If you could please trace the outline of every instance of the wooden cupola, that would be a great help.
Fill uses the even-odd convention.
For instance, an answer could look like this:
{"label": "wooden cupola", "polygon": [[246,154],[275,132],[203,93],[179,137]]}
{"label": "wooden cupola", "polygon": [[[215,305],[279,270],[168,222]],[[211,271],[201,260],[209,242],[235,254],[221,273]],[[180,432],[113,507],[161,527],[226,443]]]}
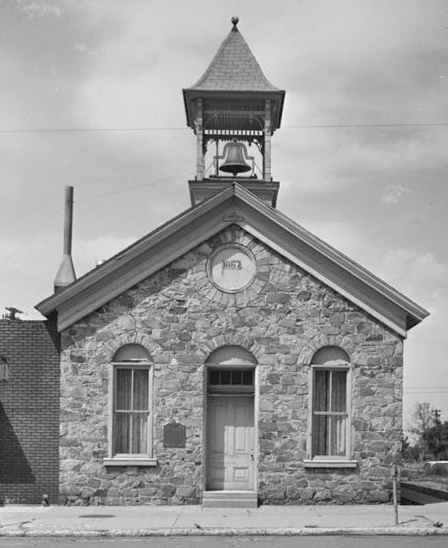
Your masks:
{"label": "wooden cupola", "polygon": [[233,17],[231,30],[203,75],[194,85],[183,90],[187,124],[194,131],[197,141],[196,174],[195,179],[189,182],[192,205],[196,204],[235,182],[239,183],[271,206],[275,207],[279,184],[273,180],[271,169],[271,135],[280,127],[285,93],[270,83],[238,29],[238,18]]}

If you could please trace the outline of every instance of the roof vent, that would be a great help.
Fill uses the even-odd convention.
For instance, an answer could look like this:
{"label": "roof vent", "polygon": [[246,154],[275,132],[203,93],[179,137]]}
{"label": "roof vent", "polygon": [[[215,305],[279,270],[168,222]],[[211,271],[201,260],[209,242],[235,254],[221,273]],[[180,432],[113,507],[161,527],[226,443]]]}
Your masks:
{"label": "roof vent", "polygon": [[23,312],[15,307],[11,306],[9,307],[4,307],[7,312],[3,314],[3,319],[12,320],[21,320],[21,318],[17,317],[17,314],[22,314]]}

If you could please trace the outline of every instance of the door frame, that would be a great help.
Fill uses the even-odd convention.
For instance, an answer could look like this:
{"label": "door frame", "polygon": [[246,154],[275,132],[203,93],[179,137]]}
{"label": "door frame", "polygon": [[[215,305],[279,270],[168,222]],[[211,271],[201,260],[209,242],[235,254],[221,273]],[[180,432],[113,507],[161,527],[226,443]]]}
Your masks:
{"label": "door frame", "polygon": [[210,368],[235,369],[252,369],[254,376],[253,410],[254,424],[254,449],[253,478],[253,486],[249,491],[258,493],[258,472],[259,450],[259,434],[258,430],[259,414],[259,376],[257,364],[250,364],[245,363],[237,364],[227,364],[223,365],[211,363],[204,363],[202,376],[203,384],[203,413],[202,436],[203,441],[202,454],[203,471],[202,484],[202,492],[207,491],[208,466],[207,464],[208,450],[207,452],[208,444],[207,434],[208,418],[208,371]]}

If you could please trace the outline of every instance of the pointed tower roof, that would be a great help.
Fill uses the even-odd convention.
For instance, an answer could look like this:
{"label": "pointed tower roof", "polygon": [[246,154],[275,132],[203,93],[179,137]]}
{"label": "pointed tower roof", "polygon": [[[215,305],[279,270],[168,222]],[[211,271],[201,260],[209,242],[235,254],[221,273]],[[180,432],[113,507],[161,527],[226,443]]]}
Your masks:
{"label": "pointed tower roof", "polygon": [[238,18],[232,18],[233,27],[221,45],[207,69],[199,80],[189,89],[194,90],[246,91],[258,91],[271,92],[280,90],[269,82],[253,54],[244,38],[237,28]]}
{"label": "pointed tower roof", "polygon": [[238,18],[233,16],[232,21],[233,27],[222,43],[207,69],[201,77],[193,86],[183,89],[184,100],[187,118],[187,123],[193,130],[196,111],[195,100],[200,99],[205,100],[210,109],[220,109],[219,101],[226,100],[243,102],[254,111],[264,108],[263,100],[270,100],[272,105],[272,125],[271,130],[275,131],[280,125],[283,107],[285,92],[275,86],[267,79],[247,43],[237,28]]}

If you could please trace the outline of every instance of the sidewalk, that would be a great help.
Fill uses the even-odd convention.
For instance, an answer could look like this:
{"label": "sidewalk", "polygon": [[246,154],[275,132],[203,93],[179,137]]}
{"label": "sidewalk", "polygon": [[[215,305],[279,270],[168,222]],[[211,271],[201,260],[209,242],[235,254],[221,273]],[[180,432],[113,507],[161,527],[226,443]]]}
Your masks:
{"label": "sidewalk", "polygon": [[115,507],[103,506],[77,507],[52,506],[48,507],[11,505],[0,508],[0,536],[140,536],[213,535],[328,535],[332,534],[385,535],[448,535],[448,502],[421,506],[399,506],[399,526],[393,525],[393,507],[389,505],[263,506],[257,509],[203,509],[199,506],[149,506]]}

